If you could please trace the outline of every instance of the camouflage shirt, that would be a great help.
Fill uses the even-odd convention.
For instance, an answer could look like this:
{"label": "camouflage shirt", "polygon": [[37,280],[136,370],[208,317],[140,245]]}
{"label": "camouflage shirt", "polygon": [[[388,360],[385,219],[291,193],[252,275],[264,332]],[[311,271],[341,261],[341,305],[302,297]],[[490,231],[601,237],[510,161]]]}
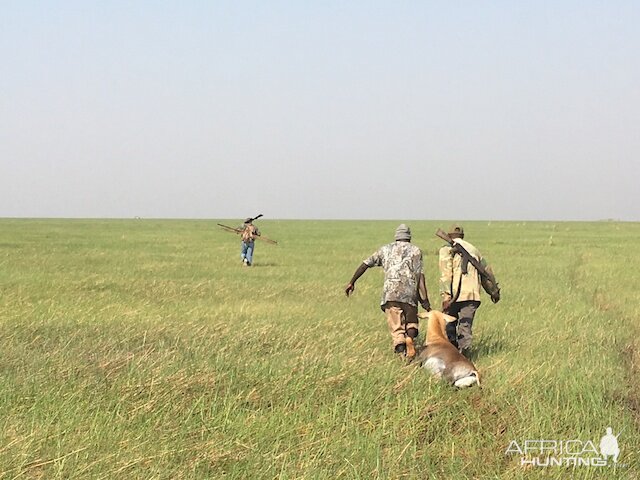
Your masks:
{"label": "camouflage shirt", "polygon": [[423,256],[421,250],[416,246],[408,242],[398,241],[383,246],[363,262],[367,267],[383,266],[385,275],[381,303],[381,307],[388,301],[402,302],[417,307],[419,278],[423,271]]}
{"label": "camouflage shirt", "polygon": [[[439,252],[440,286],[440,293],[443,298],[447,296],[454,298],[458,302],[473,300],[480,301],[481,281],[480,274],[473,265],[469,262],[467,266],[467,275],[462,274],[462,259],[461,255],[453,255],[451,246],[447,245],[441,248]],[[462,247],[480,262],[483,266],[487,267],[486,261],[475,246],[461,239],[455,239],[455,243],[460,243]]]}

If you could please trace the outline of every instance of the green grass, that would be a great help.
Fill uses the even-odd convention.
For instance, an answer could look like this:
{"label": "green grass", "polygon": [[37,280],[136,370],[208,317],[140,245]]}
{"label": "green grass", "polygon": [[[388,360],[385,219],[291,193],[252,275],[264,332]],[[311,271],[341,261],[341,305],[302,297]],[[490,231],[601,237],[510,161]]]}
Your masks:
{"label": "green grass", "polygon": [[[355,295],[347,300],[342,290],[361,261],[392,237],[398,222],[386,221],[259,221],[261,230],[280,245],[257,244],[253,268],[240,265],[238,238],[215,227],[216,221],[122,220],[4,220],[0,227],[0,478],[187,478],[378,479],[397,478],[636,478],[639,474],[640,380],[639,301],[640,223],[465,222],[467,238],[487,255],[503,287],[503,300],[496,306],[485,300],[476,317],[473,339],[484,388],[458,391],[431,379],[426,372],[395,359],[383,315],[378,306],[382,269],[369,270],[357,283]],[[519,457],[504,454],[512,439],[599,440],[608,425],[620,433],[621,458],[619,467],[521,467]],[[423,249],[432,303],[437,304],[437,228],[450,222],[410,221],[415,243]]]}

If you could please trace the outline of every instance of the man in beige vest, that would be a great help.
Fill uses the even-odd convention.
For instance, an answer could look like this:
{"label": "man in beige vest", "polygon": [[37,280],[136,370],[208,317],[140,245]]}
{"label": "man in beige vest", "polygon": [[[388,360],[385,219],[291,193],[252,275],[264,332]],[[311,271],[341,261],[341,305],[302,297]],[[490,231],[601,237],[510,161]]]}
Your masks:
{"label": "man in beige vest", "polygon": [[[465,356],[469,356],[472,339],[472,326],[475,314],[481,303],[480,294],[482,287],[481,276],[475,267],[469,262],[464,262],[461,255],[455,253],[450,245],[445,245],[439,250],[440,292],[442,299],[442,311],[447,314],[456,317],[458,321],[447,323],[447,336],[452,344],[458,348]],[[487,271],[493,273],[478,249],[470,243],[464,240],[464,230],[462,226],[455,224],[450,227],[448,234],[455,242],[459,244],[484,267]],[[498,301],[492,297],[492,301]],[[466,273],[462,270],[466,269]]]}

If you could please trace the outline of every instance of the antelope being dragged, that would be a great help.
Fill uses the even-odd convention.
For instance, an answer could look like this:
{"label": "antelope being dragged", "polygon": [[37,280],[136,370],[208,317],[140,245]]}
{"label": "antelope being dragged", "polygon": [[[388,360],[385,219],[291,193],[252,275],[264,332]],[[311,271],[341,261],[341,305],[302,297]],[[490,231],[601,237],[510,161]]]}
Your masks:
{"label": "antelope being dragged", "polygon": [[442,378],[459,388],[468,387],[476,384],[480,385],[478,372],[473,363],[461,354],[455,346],[451,344],[447,337],[445,327],[448,322],[456,319],[439,311],[432,310],[428,312],[419,313],[420,318],[428,319],[427,333],[425,346],[418,355],[417,359],[423,367],[432,372],[436,378]]}

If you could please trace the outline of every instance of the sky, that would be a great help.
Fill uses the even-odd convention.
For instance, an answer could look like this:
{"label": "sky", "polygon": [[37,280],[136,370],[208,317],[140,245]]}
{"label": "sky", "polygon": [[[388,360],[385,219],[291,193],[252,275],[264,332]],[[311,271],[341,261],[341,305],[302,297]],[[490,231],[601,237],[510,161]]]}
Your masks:
{"label": "sky", "polygon": [[272,219],[531,220],[640,220],[640,1],[614,1],[292,1],[71,1],[1,0],[0,27],[0,217],[129,218],[242,218],[259,214]]}

